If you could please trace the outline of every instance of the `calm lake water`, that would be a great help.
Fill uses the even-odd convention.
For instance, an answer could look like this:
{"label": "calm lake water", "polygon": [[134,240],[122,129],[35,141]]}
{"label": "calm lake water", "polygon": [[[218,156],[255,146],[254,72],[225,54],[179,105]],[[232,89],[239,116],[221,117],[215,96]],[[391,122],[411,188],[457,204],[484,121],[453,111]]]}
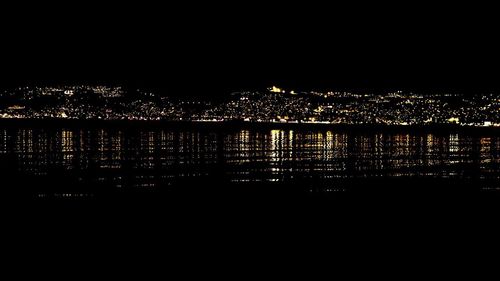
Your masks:
{"label": "calm lake water", "polygon": [[[343,191],[350,187],[343,183],[355,180],[424,179],[472,180],[488,183],[478,188],[483,189],[497,189],[500,176],[500,138],[496,136],[475,136],[458,133],[353,133],[330,130],[231,130],[221,131],[200,130],[136,129],[74,129],[0,128],[0,164],[2,171],[11,181],[19,183],[14,188],[26,188],[30,185],[52,185],[59,196],[76,196],[73,190],[92,189],[91,195],[100,189],[114,192],[127,191],[150,191],[199,187],[210,188],[209,183],[236,187],[251,184],[257,186],[264,184],[298,185],[309,191],[320,190]],[[40,196],[47,196],[44,192],[37,191]]]}

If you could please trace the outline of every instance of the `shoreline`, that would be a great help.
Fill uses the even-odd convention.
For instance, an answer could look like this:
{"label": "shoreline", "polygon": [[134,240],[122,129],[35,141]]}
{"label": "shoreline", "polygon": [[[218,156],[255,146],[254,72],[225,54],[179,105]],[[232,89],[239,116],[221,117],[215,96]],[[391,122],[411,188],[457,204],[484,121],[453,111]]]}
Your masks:
{"label": "shoreline", "polygon": [[464,132],[471,133],[481,133],[496,134],[500,135],[500,127],[466,126],[454,124],[411,125],[358,124],[309,123],[256,122],[242,121],[182,121],[160,120],[86,120],[64,119],[0,119],[0,127],[7,128],[29,128],[33,127],[56,128],[77,128],[81,127],[96,128],[115,128],[119,129],[146,128],[193,129],[229,130],[240,129],[252,129],[263,130],[276,129],[325,130],[351,131],[360,132],[405,132],[460,133]]}

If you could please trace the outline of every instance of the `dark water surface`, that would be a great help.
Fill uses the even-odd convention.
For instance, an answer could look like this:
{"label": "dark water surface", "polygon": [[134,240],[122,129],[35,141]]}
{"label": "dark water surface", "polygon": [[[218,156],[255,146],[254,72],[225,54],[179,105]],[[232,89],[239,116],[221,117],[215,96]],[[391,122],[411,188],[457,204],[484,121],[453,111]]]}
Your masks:
{"label": "dark water surface", "polygon": [[118,129],[108,128],[0,128],[0,165],[10,191],[19,192],[34,198],[85,198],[123,194],[135,194],[189,191],[199,193],[221,190],[230,191],[240,190],[265,192],[278,188],[279,192],[318,193],[343,193],[358,190],[374,192],[388,186],[395,190],[420,189],[432,192],[442,186],[475,192],[496,192],[500,186],[500,136],[480,136],[463,133],[393,132],[352,132],[320,129],[316,130],[270,129],[232,129],[224,130],[143,128]]}

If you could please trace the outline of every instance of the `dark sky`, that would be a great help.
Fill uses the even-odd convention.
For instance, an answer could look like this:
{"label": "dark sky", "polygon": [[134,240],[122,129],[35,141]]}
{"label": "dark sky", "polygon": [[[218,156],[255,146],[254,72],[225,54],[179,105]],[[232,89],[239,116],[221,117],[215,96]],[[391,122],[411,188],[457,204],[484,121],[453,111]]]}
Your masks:
{"label": "dark sky", "polygon": [[188,5],[184,7],[86,6],[64,7],[62,11],[45,6],[36,8],[7,11],[2,20],[2,59],[0,65],[2,72],[1,86],[27,84],[78,83],[104,83],[156,88],[168,94],[185,95],[218,95],[237,90],[263,87],[275,84],[302,89],[390,89],[394,88],[449,89],[468,91],[500,90],[498,67],[499,59],[494,16],[486,14],[488,9],[479,11],[466,7],[458,12],[447,7],[416,7],[368,6],[334,8],[330,7],[287,7],[249,6],[237,7]]}

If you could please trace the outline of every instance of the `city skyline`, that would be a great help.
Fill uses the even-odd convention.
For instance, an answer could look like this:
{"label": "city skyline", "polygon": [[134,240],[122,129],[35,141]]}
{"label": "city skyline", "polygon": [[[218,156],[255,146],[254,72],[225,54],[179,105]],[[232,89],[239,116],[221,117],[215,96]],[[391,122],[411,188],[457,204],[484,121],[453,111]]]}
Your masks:
{"label": "city skyline", "polygon": [[83,120],[124,120],[214,122],[239,121],[254,123],[282,123],[364,125],[414,125],[451,124],[478,127],[500,126],[500,94],[488,93],[471,96],[458,93],[436,91],[432,92],[398,91],[383,92],[369,91],[300,91],[272,86],[261,90],[234,92],[218,99],[194,99],[190,96],[184,97],[162,95],[155,91],[109,86],[99,86],[79,85],[81,86],[19,87],[0,92],[0,119],[60,119]]}

